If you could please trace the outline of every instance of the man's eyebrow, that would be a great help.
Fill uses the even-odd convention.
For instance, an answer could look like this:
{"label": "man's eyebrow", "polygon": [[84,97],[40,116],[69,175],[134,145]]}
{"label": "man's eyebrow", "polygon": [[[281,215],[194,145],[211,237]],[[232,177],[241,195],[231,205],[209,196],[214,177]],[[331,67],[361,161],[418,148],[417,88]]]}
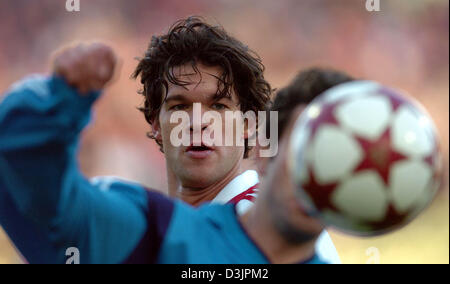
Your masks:
{"label": "man's eyebrow", "polygon": [[167,104],[167,102],[175,100],[182,101],[186,100],[185,96],[180,94],[176,95],[174,95],[169,97],[165,97],[167,98],[163,101],[166,102]]}
{"label": "man's eyebrow", "polygon": [[213,97],[213,101],[216,102],[220,101],[220,100],[224,99],[230,102],[233,102],[232,98],[228,96],[220,96],[216,95]]}

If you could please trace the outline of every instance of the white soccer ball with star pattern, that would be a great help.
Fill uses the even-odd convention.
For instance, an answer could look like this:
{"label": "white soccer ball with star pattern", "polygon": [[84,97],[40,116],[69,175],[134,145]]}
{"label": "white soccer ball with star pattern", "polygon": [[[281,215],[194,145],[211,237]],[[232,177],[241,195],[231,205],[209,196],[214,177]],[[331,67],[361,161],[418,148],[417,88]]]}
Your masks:
{"label": "white soccer ball with star pattern", "polygon": [[440,185],[442,173],[438,138],[434,124],[427,113],[417,102],[395,90],[370,81],[356,81],[342,84],[327,91],[311,103],[298,119],[291,137],[289,167],[297,188],[298,199],[309,214],[318,217],[327,225],[351,234],[368,236],[381,234],[402,227],[419,214],[431,201]]}

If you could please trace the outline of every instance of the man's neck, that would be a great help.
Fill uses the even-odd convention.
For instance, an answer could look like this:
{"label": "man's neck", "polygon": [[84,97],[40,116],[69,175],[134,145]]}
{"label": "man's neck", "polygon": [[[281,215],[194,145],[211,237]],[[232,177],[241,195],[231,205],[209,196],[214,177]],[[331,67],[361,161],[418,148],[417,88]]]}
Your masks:
{"label": "man's neck", "polygon": [[261,203],[259,199],[251,210],[240,217],[240,221],[248,234],[256,244],[260,247],[262,251],[269,259],[273,263],[298,263],[307,261],[315,255],[315,243],[316,239],[302,244],[293,244],[288,242],[277,230],[273,223],[273,219],[269,214],[271,213],[266,210],[261,210]]}
{"label": "man's neck", "polygon": [[242,169],[240,164],[238,163],[222,178],[211,184],[204,187],[198,187],[194,188],[185,186],[183,186],[181,181],[177,178],[173,172],[168,169],[168,175],[169,195],[180,199],[194,206],[197,206],[204,202],[212,201],[223,189],[226,186],[236,177],[242,173]]}

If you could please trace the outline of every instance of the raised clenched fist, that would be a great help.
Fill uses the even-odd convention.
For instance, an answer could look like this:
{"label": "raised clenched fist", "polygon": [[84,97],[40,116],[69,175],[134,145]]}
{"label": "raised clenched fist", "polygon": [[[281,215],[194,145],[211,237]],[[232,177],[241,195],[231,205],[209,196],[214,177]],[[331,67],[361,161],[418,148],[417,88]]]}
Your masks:
{"label": "raised clenched fist", "polygon": [[106,45],[101,43],[92,43],[90,44],[81,44],[71,47],[64,48],[56,53],[53,65],[53,72],[66,80],[68,84],[78,89],[81,94],[86,94],[92,91],[103,89],[108,82],[112,79],[117,62],[113,49]]}

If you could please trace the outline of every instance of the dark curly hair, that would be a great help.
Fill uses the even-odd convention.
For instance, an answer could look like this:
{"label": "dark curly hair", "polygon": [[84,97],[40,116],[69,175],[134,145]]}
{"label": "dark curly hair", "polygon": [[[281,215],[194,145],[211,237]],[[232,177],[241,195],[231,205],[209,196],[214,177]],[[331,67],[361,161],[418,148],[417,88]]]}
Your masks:
{"label": "dark curly hair", "polygon": [[[138,109],[144,113],[146,121],[151,125],[159,113],[161,107],[167,95],[168,82],[180,86],[185,86],[189,84],[173,75],[173,68],[182,65],[191,64],[196,73],[201,75],[196,67],[198,63],[212,67],[220,67],[223,72],[220,78],[216,95],[217,99],[230,96],[233,89],[238,97],[241,111],[245,112],[250,110],[255,112],[264,110],[271,97],[272,89],[269,83],[264,78],[264,67],[259,56],[245,45],[236,39],[227,34],[221,26],[213,26],[205,22],[203,18],[195,16],[177,21],[170,29],[167,34],[153,37],[144,57],[139,59],[139,63],[132,76],[135,79],[139,77],[143,88],[140,92],[144,97],[144,106]],[[250,148],[246,139],[244,159],[246,157]],[[162,150],[161,142],[155,140],[158,144]],[[150,138],[154,138],[151,134],[147,134]]]}

